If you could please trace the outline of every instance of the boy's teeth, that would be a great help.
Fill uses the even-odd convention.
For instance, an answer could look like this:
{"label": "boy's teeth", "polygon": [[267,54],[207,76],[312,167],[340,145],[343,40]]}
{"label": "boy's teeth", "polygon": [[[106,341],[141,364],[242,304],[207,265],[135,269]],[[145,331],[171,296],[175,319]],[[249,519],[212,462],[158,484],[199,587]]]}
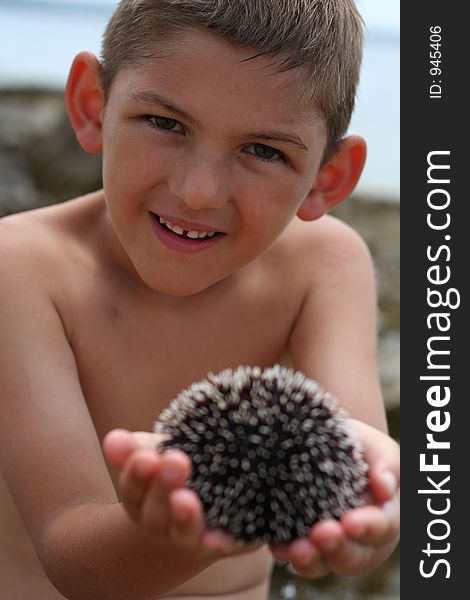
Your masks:
{"label": "boy's teeth", "polygon": [[[175,233],[181,236],[187,237],[193,239],[200,239],[208,237],[213,238],[216,232],[211,232],[187,231],[179,226],[175,225],[159,216],[158,218],[159,222]],[[186,233],[186,236],[183,234]]]}
{"label": "boy's teeth", "polygon": [[167,223],[167,226],[173,231],[179,235],[181,235],[184,233],[184,229],[180,227],[175,225],[171,225]]}

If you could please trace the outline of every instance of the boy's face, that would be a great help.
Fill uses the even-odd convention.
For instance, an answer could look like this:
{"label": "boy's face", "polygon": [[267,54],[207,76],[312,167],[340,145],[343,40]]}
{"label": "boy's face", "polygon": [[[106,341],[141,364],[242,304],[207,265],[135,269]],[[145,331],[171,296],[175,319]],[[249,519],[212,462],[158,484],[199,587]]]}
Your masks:
{"label": "boy's face", "polygon": [[145,60],[143,66],[124,69],[116,76],[104,114],[103,131],[104,189],[112,227],[130,261],[126,266],[135,271],[147,286],[164,293],[183,296],[197,293],[232,274],[266,250],[276,239],[296,214],[315,182],[326,141],[325,125],[308,102],[300,100],[302,90],[298,71],[279,72],[267,56],[245,61],[255,53],[251,50],[232,46],[214,33],[191,30]]}

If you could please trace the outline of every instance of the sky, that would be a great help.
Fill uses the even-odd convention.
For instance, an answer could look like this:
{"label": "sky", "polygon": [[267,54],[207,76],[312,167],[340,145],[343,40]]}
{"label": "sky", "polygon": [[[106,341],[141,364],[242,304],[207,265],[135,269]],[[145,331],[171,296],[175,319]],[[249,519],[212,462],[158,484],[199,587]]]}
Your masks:
{"label": "sky", "polygon": [[[49,85],[58,89],[63,87],[73,58],[78,51],[86,49],[99,54],[103,29],[118,0],[0,0],[0,85]],[[369,155],[361,183],[370,193],[397,197],[399,193],[399,0],[357,0],[359,10],[363,16],[370,38],[366,37],[366,47],[357,104],[349,132],[362,134],[368,141]],[[61,6],[71,10],[56,10]]]}
{"label": "sky", "polygon": [[[398,29],[399,25],[399,0],[357,0],[359,9],[369,27],[377,26],[381,28],[389,28]],[[0,5],[38,4],[52,4],[94,6],[112,7],[116,5],[118,0],[0,0]]]}
{"label": "sky", "polygon": [[368,27],[377,27],[398,30],[399,28],[400,14],[400,0],[357,0],[358,7]]}

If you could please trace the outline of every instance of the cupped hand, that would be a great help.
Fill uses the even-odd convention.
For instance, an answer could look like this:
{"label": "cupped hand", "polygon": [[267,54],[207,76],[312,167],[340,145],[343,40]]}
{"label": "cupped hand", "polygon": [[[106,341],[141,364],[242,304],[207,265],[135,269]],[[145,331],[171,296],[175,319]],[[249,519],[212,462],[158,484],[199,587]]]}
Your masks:
{"label": "cupped hand", "polygon": [[170,544],[187,552],[213,554],[223,556],[252,551],[255,547],[240,544],[223,531],[205,529],[202,503],[198,496],[185,485],[191,473],[191,461],[184,452],[177,450],[169,450],[164,453],[158,452],[158,445],[163,439],[162,435],[145,432],[131,432],[119,428],[108,433],[103,442],[104,453],[109,462],[120,471],[118,490],[121,501],[130,518],[148,535],[159,544]]}
{"label": "cupped hand", "polygon": [[357,575],[376,567],[388,558],[396,545],[399,535],[399,467],[400,457],[398,444],[386,434],[360,421],[349,420],[350,432],[362,445],[365,459],[369,465],[368,505],[345,512],[340,520],[329,519],[319,522],[311,529],[308,537],[296,540],[287,545],[271,548],[273,555],[280,560],[292,563],[294,569],[301,575],[308,578],[318,578],[333,572],[345,575]]}

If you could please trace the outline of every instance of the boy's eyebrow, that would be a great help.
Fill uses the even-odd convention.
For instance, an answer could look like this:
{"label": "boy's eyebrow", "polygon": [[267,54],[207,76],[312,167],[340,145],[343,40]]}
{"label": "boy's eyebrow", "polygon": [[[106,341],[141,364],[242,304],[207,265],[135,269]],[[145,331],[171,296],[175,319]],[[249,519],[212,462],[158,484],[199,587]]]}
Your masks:
{"label": "boy's eyebrow", "polygon": [[287,143],[294,145],[300,150],[308,152],[309,149],[296,134],[278,131],[257,131],[253,132],[245,133],[246,137],[276,141]]}
{"label": "boy's eyebrow", "polygon": [[[129,94],[131,98],[139,102],[144,102],[156,105],[182,117],[191,124],[196,124],[196,120],[183,110],[164,97],[150,90],[143,90]],[[247,137],[275,141],[287,143],[295,146],[302,151],[308,152],[309,149],[297,134],[273,130],[244,132],[243,136]]]}
{"label": "boy's eyebrow", "polygon": [[162,96],[152,91],[148,90],[143,90],[130,94],[131,98],[139,102],[144,102],[156,105],[160,107],[168,110],[182,117],[190,123],[194,125],[195,120],[187,113],[183,110]]}

